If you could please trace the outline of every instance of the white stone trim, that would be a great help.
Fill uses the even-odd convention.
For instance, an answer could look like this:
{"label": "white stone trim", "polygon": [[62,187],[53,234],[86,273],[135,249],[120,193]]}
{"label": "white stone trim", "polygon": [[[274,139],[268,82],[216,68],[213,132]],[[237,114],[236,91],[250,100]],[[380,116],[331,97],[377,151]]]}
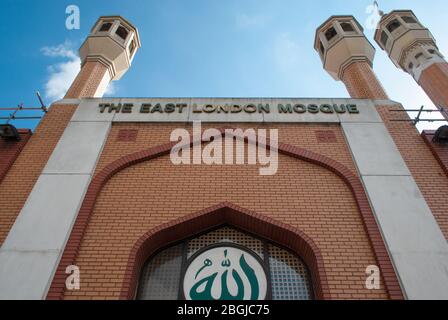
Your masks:
{"label": "white stone trim", "polygon": [[52,103],[52,105],[79,105],[81,103],[81,99],[60,99],[62,100],[58,100]]}
{"label": "white stone trim", "polygon": [[342,128],[356,165],[385,243],[406,298],[411,299],[448,299],[448,244],[441,231],[439,226],[400,153],[384,124],[362,123],[342,123]]}
{"label": "white stone trim", "polygon": [[0,250],[0,299],[45,299],[76,218],[95,169],[96,164],[100,156],[111,126],[111,122],[83,122],[71,121],[64,132],[16,220]]}

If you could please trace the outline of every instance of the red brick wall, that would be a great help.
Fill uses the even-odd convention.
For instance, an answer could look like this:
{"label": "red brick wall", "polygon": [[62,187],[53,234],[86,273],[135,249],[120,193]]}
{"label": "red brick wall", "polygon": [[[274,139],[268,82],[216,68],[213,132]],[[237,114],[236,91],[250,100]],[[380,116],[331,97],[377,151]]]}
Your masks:
{"label": "red brick wall", "polygon": [[[130,250],[141,236],[155,227],[223,202],[231,202],[243,208],[265,214],[269,217],[297,228],[309,236],[320,249],[325,265],[331,296],[335,299],[385,299],[389,296],[382,285],[381,290],[371,291],[364,288],[366,267],[377,263],[358,208],[351,190],[338,176],[322,167],[280,154],[278,175],[267,177],[259,176],[257,166],[172,166],[168,155],[131,166],[118,173],[107,182],[98,199],[81,244],[75,264],[81,269],[81,290],[65,292],[64,299],[119,299]],[[298,125],[282,124],[277,126],[261,125],[260,128],[278,128],[280,141],[325,155],[343,164],[356,176],[356,171],[339,125]],[[97,173],[113,161],[127,154],[167,143],[174,125],[160,124],[114,124],[97,168]],[[123,141],[119,139],[121,129],[138,130],[135,141]],[[319,142],[320,131],[333,131],[337,142]],[[245,129],[249,125],[234,125]]]}
{"label": "red brick wall", "polygon": [[381,84],[378,80],[369,63],[364,61],[365,62],[355,62],[348,66],[345,70],[342,79],[351,97],[357,99],[388,99],[387,94]]}
{"label": "red brick wall", "polygon": [[2,192],[0,199],[0,245],[5,239],[17,216],[20,212],[27,198],[53,151],[72,115],[76,108],[76,105],[53,105],[42,120],[14,163],[4,178],[0,183],[0,188]]}
{"label": "red brick wall", "polygon": [[73,82],[66,95],[65,98],[73,98],[94,97],[95,94],[103,78],[108,71],[106,67],[102,64],[98,62],[91,61],[87,61],[83,66],[81,70]]}
{"label": "red brick wall", "polygon": [[[21,153],[0,185],[2,192],[2,197],[0,197],[0,246],[5,239],[17,216],[20,212],[34,185],[47,162],[76,109],[77,105],[53,105],[38,126],[34,134]],[[66,98],[72,98],[93,97],[108,69],[99,62],[86,62],[66,94]]]}
{"label": "red brick wall", "polygon": [[[448,190],[448,180],[442,168],[414,126],[409,122],[395,122],[390,120],[409,119],[405,112],[390,112],[391,109],[403,108],[399,106],[385,106],[377,108],[392,137],[414,178],[445,236],[448,240],[448,198],[445,194],[434,190]],[[388,98],[370,66],[365,62],[357,62],[349,66],[345,71],[343,80],[352,98],[383,99]],[[437,64],[425,70],[420,82],[431,97],[446,104],[448,96],[448,64]]]}
{"label": "red brick wall", "polygon": [[441,144],[435,143],[432,141],[434,137],[435,133],[435,131],[425,130],[421,135],[423,139],[426,143],[432,152],[434,156],[438,161],[441,166],[444,170],[448,178],[448,145],[446,144]]}
{"label": "red brick wall", "polygon": [[443,115],[448,119],[448,63],[436,63],[431,66],[422,72],[422,74],[419,80],[419,84],[424,90],[436,106],[445,108],[447,112]]}
{"label": "red brick wall", "polygon": [[20,153],[28,141],[32,134],[31,130],[27,129],[18,129],[21,139],[20,141],[15,141],[7,140],[0,138],[0,183],[6,175],[9,170]]}
{"label": "red brick wall", "polygon": [[391,109],[403,108],[397,104],[396,106],[386,106],[378,108],[381,116],[392,137],[423,195],[435,217],[444,235],[448,240],[448,198],[445,192],[440,192],[440,190],[448,190],[448,179],[443,169],[415,127],[409,122],[395,122],[390,120],[405,119],[410,119],[405,112],[392,112]]}

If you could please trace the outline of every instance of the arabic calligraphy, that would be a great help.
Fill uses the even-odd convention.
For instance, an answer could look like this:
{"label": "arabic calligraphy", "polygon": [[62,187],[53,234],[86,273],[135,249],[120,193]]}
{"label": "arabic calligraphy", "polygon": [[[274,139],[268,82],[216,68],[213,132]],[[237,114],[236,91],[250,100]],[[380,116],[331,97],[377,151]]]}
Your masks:
{"label": "arabic calligraphy", "polygon": [[195,280],[196,279],[198,275],[199,275],[202,270],[208,267],[212,266],[212,261],[210,259],[206,259],[205,261],[204,259],[204,263],[203,267],[201,267],[198,271],[195,276]]}
{"label": "arabic calligraphy", "polygon": [[188,299],[195,300],[253,300],[264,299],[266,292],[266,277],[263,268],[257,260],[249,253],[236,248],[226,247],[228,248],[216,248],[202,254],[198,262],[189,264],[192,270],[187,270],[187,273],[193,271],[195,276],[192,282],[188,278],[184,279],[184,290]]}

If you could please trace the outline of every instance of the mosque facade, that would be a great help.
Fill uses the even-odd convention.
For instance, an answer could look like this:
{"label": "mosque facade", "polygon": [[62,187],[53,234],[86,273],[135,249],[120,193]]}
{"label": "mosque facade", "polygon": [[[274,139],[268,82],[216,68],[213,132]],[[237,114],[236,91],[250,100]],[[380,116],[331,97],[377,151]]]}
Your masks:
{"label": "mosque facade", "polygon": [[[346,86],[349,96],[344,98],[102,98],[108,84],[121,78],[130,67],[141,45],[137,28],[121,16],[101,16],[80,48],[82,68],[63,99],[53,103],[35,131],[19,130],[11,137],[6,130],[0,142],[0,299],[54,299],[233,300],[448,299],[448,129],[443,125],[439,130],[419,133],[399,102],[391,100],[375,74],[373,66],[375,49],[354,16],[332,16],[317,28],[314,47],[329,75]],[[383,15],[374,38],[397,67],[412,76],[448,119],[448,65],[430,32],[410,10],[399,10]]]}

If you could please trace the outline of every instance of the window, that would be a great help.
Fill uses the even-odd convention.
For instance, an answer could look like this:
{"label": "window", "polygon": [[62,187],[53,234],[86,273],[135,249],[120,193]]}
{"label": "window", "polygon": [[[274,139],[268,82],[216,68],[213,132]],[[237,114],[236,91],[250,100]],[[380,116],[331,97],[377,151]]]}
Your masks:
{"label": "window", "polygon": [[413,24],[418,22],[412,17],[410,16],[404,16],[402,17],[403,21],[405,21],[406,23]]}
{"label": "window", "polygon": [[324,54],[325,49],[323,44],[320,40],[319,45],[319,47],[321,54]]}
{"label": "window", "polygon": [[414,66],[415,65],[411,62],[410,64],[409,62],[408,69],[411,70],[412,70]]}
{"label": "window", "polygon": [[132,56],[134,52],[136,46],[135,45],[135,40],[132,40],[129,46],[130,57],[131,56]]}
{"label": "window", "polygon": [[399,21],[395,19],[396,20],[391,21],[387,26],[387,28],[391,33],[400,27],[401,25]]}
{"label": "window", "polygon": [[342,29],[346,32],[353,32],[355,31],[351,23],[348,22],[345,22],[341,23],[341,25]]}
{"label": "window", "polygon": [[122,26],[119,26],[116,31],[116,34],[121,38],[124,40],[126,40],[127,37],[129,32],[128,31],[127,29]]}
{"label": "window", "polygon": [[424,54],[421,52],[415,55],[415,59],[419,60]]}
{"label": "window", "polygon": [[108,22],[104,23],[103,23],[100,28],[99,31],[101,32],[105,32],[109,31],[112,25],[112,23]]}
{"label": "window", "polygon": [[332,40],[337,34],[337,33],[334,27],[329,28],[325,33],[325,36],[328,41]]}
{"label": "window", "polygon": [[142,269],[137,294],[137,300],[160,300],[193,299],[200,295],[200,300],[217,299],[224,299],[229,297],[250,300],[264,299],[281,300],[309,300],[313,298],[312,289],[308,268],[300,258],[289,251],[274,244],[245,233],[230,227],[225,226],[218,229],[163,250],[152,257],[147,261]]}
{"label": "window", "polygon": [[381,42],[386,48],[388,40],[388,36],[386,32],[384,30],[381,35]]}

